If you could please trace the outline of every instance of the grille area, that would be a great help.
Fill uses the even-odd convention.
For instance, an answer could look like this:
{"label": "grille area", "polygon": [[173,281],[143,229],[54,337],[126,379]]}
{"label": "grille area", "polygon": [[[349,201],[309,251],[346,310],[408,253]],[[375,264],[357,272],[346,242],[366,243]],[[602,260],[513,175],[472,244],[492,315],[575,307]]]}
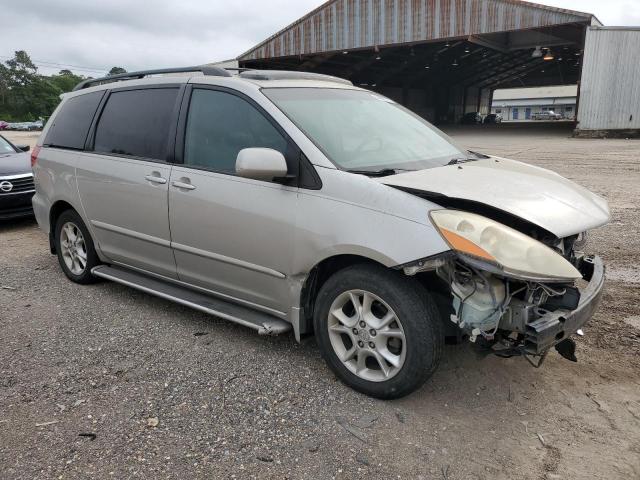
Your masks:
{"label": "grille area", "polygon": [[[27,192],[35,190],[34,182],[32,173],[27,175],[16,177],[0,177],[0,196]],[[10,183],[12,187],[8,192],[6,182]]]}

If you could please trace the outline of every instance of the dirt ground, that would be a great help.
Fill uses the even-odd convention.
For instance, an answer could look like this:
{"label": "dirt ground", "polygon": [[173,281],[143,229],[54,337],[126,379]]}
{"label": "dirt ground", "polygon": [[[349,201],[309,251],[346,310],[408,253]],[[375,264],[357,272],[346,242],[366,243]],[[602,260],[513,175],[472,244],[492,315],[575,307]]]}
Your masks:
{"label": "dirt ground", "polygon": [[269,339],[217,319],[108,282],[82,288],[67,281],[47,248],[47,239],[31,220],[0,224],[0,444],[0,478],[305,478],[506,479],[640,479],[640,240],[640,140],[571,140],[568,129],[505,126],[449,129],[449,133],[468,148],[521,160],[557,171],[609,199],[613,217],[611,224],[592,233],[588,249],[605,257],[608,281],[603,303],[578,344],[578,364],[568,362],[553,352],[541,369],[533,369],[522,359],[477,358],[467,344],[447,347],[441,367],[420,391],[402,400],[387,402],[369,399],[340,384],[323,363],[313,340],[298,346],[291,335]]}

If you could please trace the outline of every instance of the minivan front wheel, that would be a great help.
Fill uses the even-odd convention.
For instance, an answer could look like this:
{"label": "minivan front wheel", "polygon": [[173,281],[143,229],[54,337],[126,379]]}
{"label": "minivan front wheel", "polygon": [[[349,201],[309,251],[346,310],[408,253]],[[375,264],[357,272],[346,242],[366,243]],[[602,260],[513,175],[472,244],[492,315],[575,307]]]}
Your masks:
{"label": "minivan front wheel", "polygon": [[417,282],[397,272],[373,265],[358,265],[336,272],[323,286],[318,295],[314,318],[316,336],[324,358],[332,370],[348,385],[361,392],[374,397],[386,399],[398,398],[408,394],[420,387],[429,377],[438,365],[442,354],[443,336],[441,321],[436,308],[428,292]]}
{"label": "minivan front wheel", "polygon": [[327,320],[329,338],[334,352],[350,372],[363,379],[374,382],[382,382],[391,379],[401,371],[406,358],[406,339],[402,323],[395,312],[383,299],[366,290],[349,290],[338,296],[330,307]]}
{"label": "minivan front wheel", "polygon": [[58,259],[61,267],[68,278],[74,282],[82,284],[86,284],[95,283],[98,279],[91,274],[91,269],[100,264],[99,259],[96,252],[90,235],[80,216],[76,212],[71,210],[67,210],[61,214],[56,223],[55,232],[55,243]]}

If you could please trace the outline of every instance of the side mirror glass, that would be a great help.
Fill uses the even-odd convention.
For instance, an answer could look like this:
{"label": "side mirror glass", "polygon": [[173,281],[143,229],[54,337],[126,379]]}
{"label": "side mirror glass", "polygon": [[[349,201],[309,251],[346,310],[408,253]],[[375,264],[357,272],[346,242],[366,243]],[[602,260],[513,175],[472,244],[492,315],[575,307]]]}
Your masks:
{"label": "side mirror glass", "polygon": [[287,176],[287,165],[285,157],[282,153],[272,149],[266,148],[247,148],[240,151],[237,156],[236,163],[236,174],[241,177],[254,179],[256,180],[271,181],[275,178],[281,178]]}
{"label": "side mirror glass", "polygon": [[23,152],[29,152],[30,150],[30,146],[28,145],[16,145],[16,148]]}

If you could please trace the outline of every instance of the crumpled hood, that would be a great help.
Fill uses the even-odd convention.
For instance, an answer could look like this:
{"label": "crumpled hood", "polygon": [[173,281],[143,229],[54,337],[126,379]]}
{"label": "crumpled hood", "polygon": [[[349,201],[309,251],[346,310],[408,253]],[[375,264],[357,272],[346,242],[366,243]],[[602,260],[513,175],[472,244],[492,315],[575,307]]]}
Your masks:
{"label": "crumpled hood", "polygon": [[607,201],[569,180],[551,171],[516,161],[494,157],[487,159],[460,164],[404,173],[376,179],[384,184],[410,190],[427,192],[444,195],[448,197],[479,202],[507,212],[539,226],[561,238],[579,233],[606,224],[611,219]]}

